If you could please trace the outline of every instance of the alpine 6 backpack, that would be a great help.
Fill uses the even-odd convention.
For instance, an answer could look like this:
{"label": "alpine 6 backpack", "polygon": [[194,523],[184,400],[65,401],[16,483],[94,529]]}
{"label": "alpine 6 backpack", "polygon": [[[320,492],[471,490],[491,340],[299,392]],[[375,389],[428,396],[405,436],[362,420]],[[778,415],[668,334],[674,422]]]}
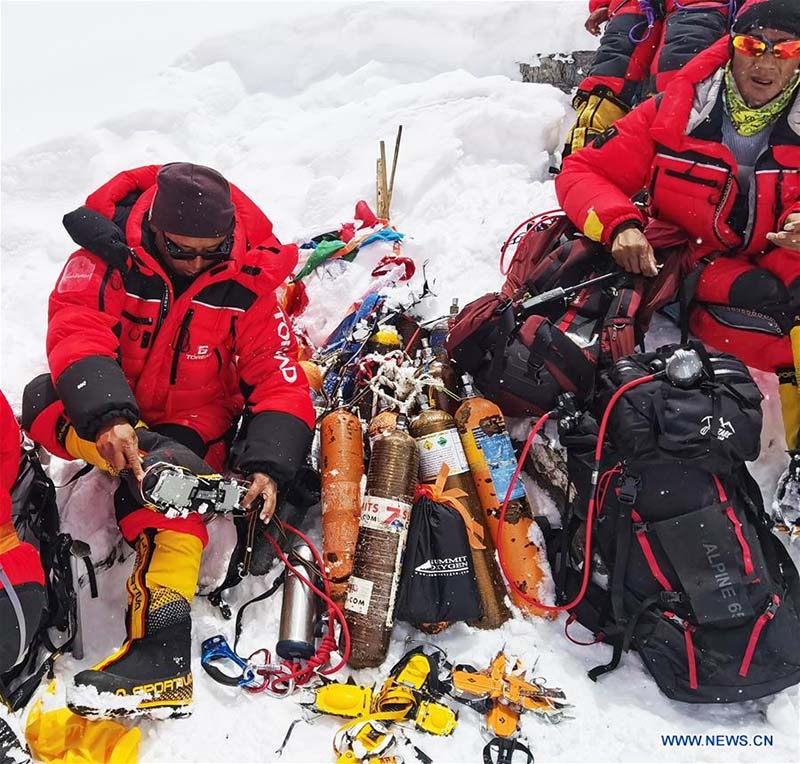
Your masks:
{"label": "alpine 6 backpack", "polygon": [[[561,212],[547,213],[525,222],[528,226],[518,242],[500,293],[489,293],[467,305],[457,317],[447,339],[447,352],[460,368],[472,375],[480,390],[511,416],[540,415],[553,408],[560,393],[572,393],[583,403],[592,396],[597,368],[633,352],[641,341],[654,312],[674,299],[689,262],[683,233],[657,222],[648,227],[647,234],[662,265],[658,276],[650,279],[623,273],[600,244],[582,235]],[[514,239],[514,233],[503,249],[503,253]]]}
{"label": "alpine 6 backpack", "polygon": [[[571,601],[580,588],[587,559],[591,561],[588,589],[570,614],[614,649],[611,661],[590,671],[593,680],[618,666],[624,652],[635,648],[662,691],[672,699],[697,703],[739,702],[769,695],[800,682],[800,589],[797,570],[779,539],[772,532],[759,489],[744,463],[758,457],[762,422],[761,395],[744,364],[731,355],[707,353],[699,344],[686,347],[672,346],[622,359],[600,375],[593,411],[565,426],[562,435],[578,496],[559,548],[553,544],[550,551],[562,603]],[[593,476],[598,438],[603,440],[599,471]]]}

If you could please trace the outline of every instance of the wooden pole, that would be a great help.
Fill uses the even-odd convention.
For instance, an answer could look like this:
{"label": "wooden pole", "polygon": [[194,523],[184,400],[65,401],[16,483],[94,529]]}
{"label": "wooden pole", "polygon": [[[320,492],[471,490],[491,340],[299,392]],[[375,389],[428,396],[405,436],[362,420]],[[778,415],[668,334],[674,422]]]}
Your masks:
{"label": "wooden pole", "polygon": [[391,175],[388,186],[387,195],[387,205],[386,216],[388,219],[392,199],[395,176],[399,153],[400,145],[402,134],[402,125],[399,125],[394,150],[393,160],[391,170]]}

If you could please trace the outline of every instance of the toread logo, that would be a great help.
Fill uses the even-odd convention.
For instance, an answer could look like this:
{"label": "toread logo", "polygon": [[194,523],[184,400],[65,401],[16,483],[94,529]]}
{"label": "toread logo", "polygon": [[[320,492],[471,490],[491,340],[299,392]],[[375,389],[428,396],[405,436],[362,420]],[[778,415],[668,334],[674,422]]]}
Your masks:
{"label": "toread logo", "polygon": [[[721,441],[727,440],[731,436],[737,434],[731,422],[720,417],[719,422],[718,430],[716,434],[717,439]],[[702,426],[699,433],[704,436],[709,434],[712,425],[713,417],[710,415],[703,418],[701,422]]]}
{"label": "toread logo", "polygon": [[467,556],[452,557],[454,558],[431,559],[420,565],[415,568],[415,573],[425,576],[450,576],[463,574],[469,571]]}
{"label": "toread logo", "polygon": [[187,360],[202,360],[209,356],[210,352],[208,345],[200,345],[194,353],[190,352],[185,355]]}

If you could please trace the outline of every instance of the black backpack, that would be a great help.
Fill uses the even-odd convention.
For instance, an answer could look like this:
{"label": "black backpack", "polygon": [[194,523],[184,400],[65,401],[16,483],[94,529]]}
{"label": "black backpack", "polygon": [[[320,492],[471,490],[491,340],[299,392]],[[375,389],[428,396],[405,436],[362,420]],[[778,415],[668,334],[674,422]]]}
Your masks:
{"label": "black backpack", "polygon": [[[586,593],[570,614],[614,649],[612,661],[589,672],[593,680],[616,667],[625,651],[635,648],[662,691],[671,698],[694,703],[740,702],[769,695],[800,682],[800,588],[797,571],[780,540],[773,534],[758,487],[744,464],[758,456],[761,430],[761,395],[743,363],[728,354],[707,354],[700,345],[679,349],[674,346],[624,359],[600,375],[595,410],[567,424],[562,436],[577,494],[560,543],[550,544],[560,602],[571,602],[581,587],[586,549],[586,522],[599,423],[608,410],[607,431],[595,497],[591,544],[592,574]],[[665,367],[682,353],[700,373],[695,380],[678,368],[679,385],[666,376]],[[626,383],[632,385],[608,411],[609,403]]]}
{"label": "black backpack", "polygon": [[[80,627],[78,603],[77,561],[82,560],[86,569],[92,597],[97,597],[96,582],[88,545],[61,531],[55,485],[45,472],[33,445],[23,445],[18,475],[11,492],[12,504],[12,519],[20,540],[31,544],[38,550],[45,576],[45,605],[39,626],[30,643],[23,660],[0,677],[0,694],[13,711],[27,704],[45,674],[51,672],[54,661],[65,652],[71,652],[81,658]],[[60,634],[56,640],[51,639],[52,630]]]}

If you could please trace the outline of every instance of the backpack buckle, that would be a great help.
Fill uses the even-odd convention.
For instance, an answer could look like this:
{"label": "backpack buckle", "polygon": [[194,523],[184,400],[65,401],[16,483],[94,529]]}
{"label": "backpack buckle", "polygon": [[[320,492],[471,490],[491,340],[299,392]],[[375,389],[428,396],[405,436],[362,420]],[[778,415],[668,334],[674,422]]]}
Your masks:
{"label": "backpack buckle", "polygon": [[771,601],[763,613],[768,620],[772,620],[774,618],[781,603],[780,597],[777,595],[772,595]]}
{"label": "backpack buckle", "polygon": [[626,474],[622,476],[618,494],[618,501],[624,504],[633,505],[638,497],[638,489],[640,482],[640,478]]}
{"label": "backpack buckle", "polygon": [[681,592],[669,591],[663,591],[659,593],[659,598],[662,604],[667,605],[683,604],[686,600],[685,594]]}

